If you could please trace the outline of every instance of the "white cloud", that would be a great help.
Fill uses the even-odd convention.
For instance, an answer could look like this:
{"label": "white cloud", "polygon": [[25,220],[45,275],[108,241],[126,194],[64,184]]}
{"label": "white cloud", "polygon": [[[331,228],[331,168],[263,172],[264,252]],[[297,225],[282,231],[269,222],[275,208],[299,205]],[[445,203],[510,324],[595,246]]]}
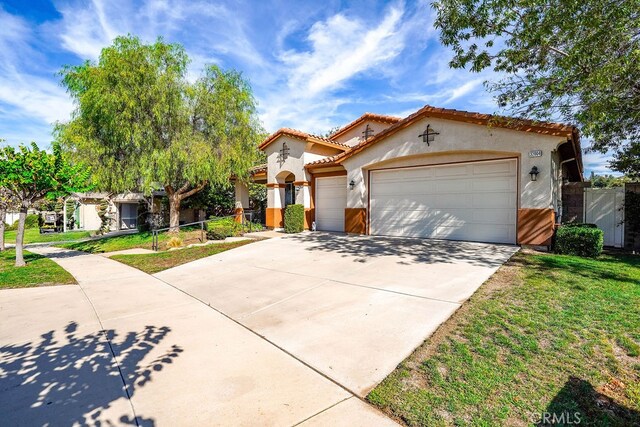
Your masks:
{"label": "white cloud", "polygon": [[596,174],[601,175],[607,174],[622,175],[621,173],[615,172],[611,170],[608,164],[612,157],[611,153],[588,152],[583,155],[583,164],[585,172],[587,179],[592,171]]}
{"label": "white cloud", "polygon": [[399,54],[404,47],[404,39],[398,29],[403,13],[402,7],[391,7],[387,15],[377,27],[368,30],[364,22],[338,14],[323,22],[317,22],[312,26],[308,38],[313,50],[304,52],[288,51],[282,53],[280,59],[289,71],[288,84],[290,88],[308,97],[312,97],[323,91],[334,89],[350,78],[364,71],[372,69]]}
{"label": "white cloud", "polygon": [[[12,106],[14,117],[31,117],[49,124],[68,117],[72,109],[72,104],[62,88],[49,78],[44,78],[22,70],[25,69],[30,70],[33,66],[33,57],[39,56],[32,48],[30,43],[33,37],[31,27],[23,20],[6,12],[0,8],[0,60],[0,102]],[[25,135],[26,139],[30,139],[31,135]]]}

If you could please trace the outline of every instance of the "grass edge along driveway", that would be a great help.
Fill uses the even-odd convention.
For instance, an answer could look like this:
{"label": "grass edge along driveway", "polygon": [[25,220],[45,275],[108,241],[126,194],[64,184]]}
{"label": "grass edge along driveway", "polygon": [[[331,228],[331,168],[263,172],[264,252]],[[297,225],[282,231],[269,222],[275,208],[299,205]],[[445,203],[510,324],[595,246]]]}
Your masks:
{"label": "grass edge along driveway", "polygon": [[113,255],[110,258],[128,265],[150,274],[154,274],[167,269],[233,249],[257,241],[252,239],[229,243],[219,243],[180,249],[169,251],[165,251],[147,254],[127,254]]}
{"label": "grass edge along driveway", "polygon": [[75,278],[69,273],[53,261],[43,256],[26,251],[24,253],[27,265],[23,267],[14,267],[15,257],[15,250],[11,249],[0,252],[0,289],[8,289],[67,284],[77,284]]}
{"label": "grass edge along driveway", "polygon": [[368,400],[395,418],[409,425],[433,426],[450,425],[532,425],[552,415],[565,416],[565,425],[576,424],[578,412],[581,425],[606,426],[640,425],[640,256],[606,254],[597,260],[550,254],[534,254],[518,253],[506,264],[431,337],[369,394]]}

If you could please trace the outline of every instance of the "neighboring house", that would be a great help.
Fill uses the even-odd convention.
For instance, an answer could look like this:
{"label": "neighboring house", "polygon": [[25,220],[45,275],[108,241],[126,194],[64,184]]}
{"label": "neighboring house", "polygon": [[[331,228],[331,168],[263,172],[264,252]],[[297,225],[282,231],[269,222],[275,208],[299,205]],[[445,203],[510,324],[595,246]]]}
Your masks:
{"label": "neighboring house", "polygon": [[[142,217],[139,213],[139,207],[143,203],[143,211],[157,218],[152,221],[155,227],[164,227],[168,222],[163,207],[162,199],[166,197],[164,191],[154,191],[151,196],[145,197],[142,193],[132,192],[117,194],[109,197],[109,193],[101,192],[77,193],[68,197],[76,201],[75,209],[73,214],[74,220],[74,229],[91,230],[100,229],[101,221],[99,214],[99,206],[104,200],[108,201],[109,231],[135,229],[139,226],[141,221],[146,221],[148,217]],[[180,223],[184,224],[204,220],[206,216],[204,210],[185,208],[180,211]],[[148,206],[152,206],[151,211],[148,211]]]}
{"label": "neighboring house", "polygon": [[74,220],[74,229],[91,230],[96,230],[100,228],[101,224],[101,220],[99,214],[99,207],[105,200],[109,202],[107,212],[110,219],[109,230],[114,231],[118,230],[135,229],[138,225],[138,205],[146,200],[141,193],[126,193],[114,195],[110,199],[108,193],[96,192],[90,192],[88,193],[76,193],[69,197],[76,201],[75,210],[73,214]]}
{"label": "neighboring house", "polygon": [[[292,202],[305,205],[305,227],[310,228],[314,221],[318,230],[377,235],[417,237],[537,245],[549,244],[562,209],[562,183],[582,181],[582,161],[578,130],[570,125],[501,118],[497,116],[426,106],[404,119],[368,113],[325,138],[290,129],[279,129],[259,146],[267,155],[267,164],[252,171],[253,181],[267,185],[266,226],[273,228],[282,228],[284,207]],[[247,188],[240,182],[236,182],[236,209],[246,209],[248,202]]]}

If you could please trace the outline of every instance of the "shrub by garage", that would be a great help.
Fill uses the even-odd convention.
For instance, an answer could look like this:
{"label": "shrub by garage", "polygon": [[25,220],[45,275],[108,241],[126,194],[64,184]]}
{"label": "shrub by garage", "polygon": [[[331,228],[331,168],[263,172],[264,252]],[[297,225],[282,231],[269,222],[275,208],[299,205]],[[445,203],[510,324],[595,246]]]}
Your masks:
{"label": "shrub by garage", "polygon": [[298,233],[304,231],[304,206],[301,204],[293,204],[287,206],[285,210],[284,221],[284,231],[287,233]]}
{"label": "shrub by garage", "polygon": [[554,249],[556,253],[569,255],[573,255],[587,257],[597,257],[602,253],[603,245],[603,231],[592,224],[585,224],[575,225],[565,225],[559,228],[556,235]]}

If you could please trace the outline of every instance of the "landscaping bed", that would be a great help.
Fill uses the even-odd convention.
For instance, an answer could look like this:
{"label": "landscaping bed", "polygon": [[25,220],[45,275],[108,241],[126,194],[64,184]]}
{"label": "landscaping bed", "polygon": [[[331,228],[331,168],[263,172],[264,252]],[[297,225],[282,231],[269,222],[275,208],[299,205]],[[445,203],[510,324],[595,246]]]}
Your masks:
{"label": "landscaping bed", "polygon": [[530,254],[518,253],[503,267],[466,303],[368,396],[368,400],[407,425],[437,426],[446,425],[530,425],[565,416],[563,425],[576,424],[579,416],[581,425],[623,426],[640,424],[640,257],[620,254],[607,254],[595,259],[549,254]]}
{"label": "landscaping bed", "polygon": [[12,249],[0,252],[0,289],[18,288],[67,284],[73,284],[77,283],[74,277],[57,264],[51,260],[42,256],[25,251],[24,256],[27,265],[19,268],[14,267],[15,257],[15,251]]}
{"label": "landscaping bed", "polygon": [[176,250],[159,252],[148,254],[139,254],[115,255],[110,258],[131,266],[147,273],[152,274],[180,265],[245,245],[253,242],[256,240],[245,240],[240,242],[211,244],[203,246],[198,246]]}

